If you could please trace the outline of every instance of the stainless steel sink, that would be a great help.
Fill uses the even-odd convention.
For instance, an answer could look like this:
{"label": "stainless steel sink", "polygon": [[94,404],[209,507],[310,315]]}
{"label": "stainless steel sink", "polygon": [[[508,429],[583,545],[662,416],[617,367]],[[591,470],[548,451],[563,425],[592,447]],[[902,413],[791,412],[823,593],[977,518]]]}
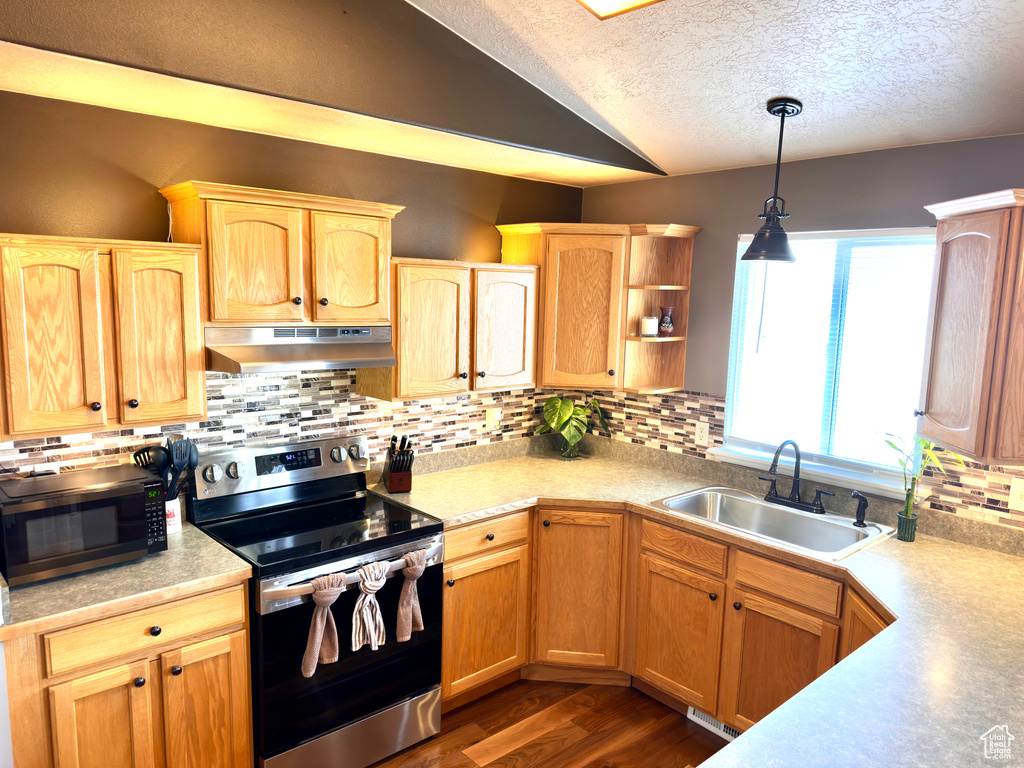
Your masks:
{"label": "stainless steel sink", "polygon": [[873,523],[864,528],[854,527],[853,519],[829,514],[820,515],[792,509],[766,501],[749,493],[725,487],[709,487],[655,501],[650,506],[668,511],[706,520],[723,527],[733,529],[782,547],[828,560],[838,560],[892,533],[894,528]]}

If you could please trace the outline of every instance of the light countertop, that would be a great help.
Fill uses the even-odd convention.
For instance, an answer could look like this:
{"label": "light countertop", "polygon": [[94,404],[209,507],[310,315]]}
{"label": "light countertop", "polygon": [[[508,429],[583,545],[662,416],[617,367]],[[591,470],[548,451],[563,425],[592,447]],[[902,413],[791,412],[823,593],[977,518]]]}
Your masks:
{"label": "light countertop", "polygon": [[[1006,725],[1024,746],[1024,665],[1019,659],[1024,643],[1024,559],[920,534],[916,543],[903,543],[890,538],[838,562],[897,615],[900,619],[703,764],[709,768],[729,766],[951,766],[992,765],[983,756],[982,735],[995,726]],[[526,456],[414,477],[411,493],[390,494],[380,485],[373,492],[443,519],[448,527],[542,503],[569,500],[645,504],[666,496],[721,482],[722,480],[609,457],[590,457],[570,464],[555,456]]]}

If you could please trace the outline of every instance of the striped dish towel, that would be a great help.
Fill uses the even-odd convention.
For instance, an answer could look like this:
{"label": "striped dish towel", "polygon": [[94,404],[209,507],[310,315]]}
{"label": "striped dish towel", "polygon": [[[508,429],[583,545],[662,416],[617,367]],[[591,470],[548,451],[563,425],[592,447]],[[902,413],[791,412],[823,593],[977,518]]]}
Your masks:
{"label": "striped dish towel", "polygon": [[357,600],[353,616],[352,637],[352,651],[357,651],[368,643],[373,651],[385,642],[385,630],[382,616],[375,594],[385,583],[389,567],[388,562],[375,562],[362,567],[358,571],[360,578],[359,587],[362,593]]}

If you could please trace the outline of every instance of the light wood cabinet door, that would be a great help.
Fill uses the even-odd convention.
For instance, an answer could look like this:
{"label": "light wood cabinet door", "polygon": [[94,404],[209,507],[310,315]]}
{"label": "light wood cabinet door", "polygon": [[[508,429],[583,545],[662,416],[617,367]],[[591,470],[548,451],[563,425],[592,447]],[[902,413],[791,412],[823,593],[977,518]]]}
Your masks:
{"label": "light wood cabinet door", "polygon": [[389,323],[390,319],[389,257],[390,253],[390,222],[386,220],[319,212],[311,212],[312,237],[313,317],[314,321],[353,324]]}
{"label": "light wood cabinet door", "polygon": [[838,625],[786,605],[736,589],[730,593],[730,604],[726,609],[719,712],[719,719],[740,729],[749,728],[834,665],[838,647]]}
{"label": "light wood cabinet door", "polygon": [[164,654],[161,658],[167,768],[252,768],[252,752],[248,647],[245,632],[241,631],[193,644]]}
{"label": "light wood cabinet door", "polygon": [[454,697],[527,663],[529,562],[527,545],[451,565],[445,571],[442,683],[442,698]]}
{"label": "light wood cabinet door", "polygon": [[402,264],[396,270],[398,311],[397,324],[397,397],[414,398],[419,396],[463,393],[469,391],[470,305],[469,269],[462,266],[433,266]]}
{"label": "light wood cabinet door", "polygon": [[483,390],[533,386],[535,379],[536,305],[536,271],[526,272],[480,268],[474,270],[475,292],[474,315],[474,389]]}
{"label": "light wood cabinet door", "polygon": [[623,529],[622,513],[557,509],[543,509],[538,511],[536,574],[536,646],[535,661],[555,664],[614,669],[618,665]]}
{"label": "light wood cabinet door", "polygon": [[887,627],[886,621],[868,605],[866,601],[852,589],[848,589],[845,598],[843,618],[840,658],[844,658],[859,648]]}
{"label": "light wood cabinet door", "polygon": [[634,674],[658,688],[705,712],[714,713],[717,702],[726,587],[725,582],[698,575],[645,552],[640,558],[638,609],[636,629],[636,657]]}
{"label": "light wood cabinet door", "polygon": [[2,249],[3,313],[3,342],[7,388],[7,424],[12,434],[46,430],[55,434],[70,430],[102,427],[107,423],[98,256],[95,249],[54,245],[50,246],[7,246]]}
{"label": "light wood cabinet door", "polygon": [[542,386],[593,388],[615,388],[621,385],[623,278],[626,238],[619,236],[550,236],[545,261],[545,292],[543,316],[543,349],[540,382]]}
{"label": "light wood cabinet door", "polygon": [[120,666],[72,680],[49,688],[51,715],[54,738],[54,768],[152,768],[157,764],[151,696],[153,685],[148,679],[150,666],[143,662]]}
{"label": "light wood cabinet door", "polygon": [[147,421],[177,422],[201,420],[205,415],[205,363],[200,329],[198,259],[197,252],[148,251],[140,249],[113,250],[120,369],[121,421],[126,424]]}
{"label": "light wood cabinet door", "polygon": [[989,410],[1000,301],[1003,283],[1010,211],[998,210],[938,221],[937,259],[933,281],[932,303],[922,395],[923,416],[919,417],[918,432],[944,447],[974,457],[982,457]]}
{"label": "light wood cabinet door", "polygon": [[299,209],[229,202],[210,201],[207,208],[208,244],[210,279],[211,319],[217,321],[299,321],[303,320],[302,301],[302,213]]}

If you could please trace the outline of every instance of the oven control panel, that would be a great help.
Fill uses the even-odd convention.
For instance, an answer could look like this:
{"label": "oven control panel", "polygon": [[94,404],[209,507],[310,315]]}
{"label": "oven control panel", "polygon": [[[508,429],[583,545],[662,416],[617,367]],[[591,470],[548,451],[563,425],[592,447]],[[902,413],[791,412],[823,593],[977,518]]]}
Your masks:
{"label": "oven control panel", "polygon": [[370,462],[368,438],[364,435],[359,436],[281,445],[250,446],[222,449],[201,455],[195,478],[196,499],[223,496],[366,471]]}

